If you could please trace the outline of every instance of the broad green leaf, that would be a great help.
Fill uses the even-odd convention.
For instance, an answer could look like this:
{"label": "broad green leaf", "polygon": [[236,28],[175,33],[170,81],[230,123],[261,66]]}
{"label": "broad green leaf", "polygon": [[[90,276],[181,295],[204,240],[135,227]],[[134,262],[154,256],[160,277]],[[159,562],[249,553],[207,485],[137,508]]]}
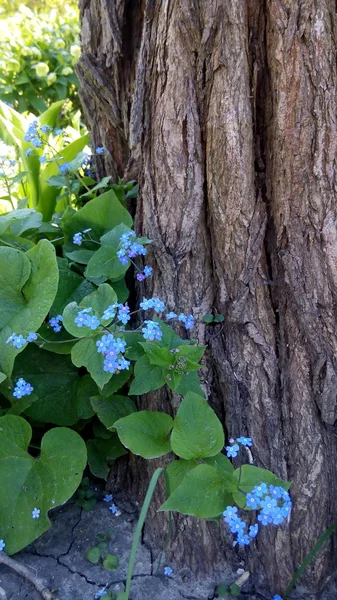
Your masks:
{"label": "broad green leaf", "polygon": [[185,476],[193,469],[199,464],[197,460],[192,460],[188,461],[184,460],[173,460],[166,468],[167,474],[168,472],[169,482],[170,494],[181,484]]}
{"label": "broad green leaf", "polygon": [[111,180],[111,176],[107,176],[107,177],[102,178],[102,180],[97,184],[93,187],[86,193],[81,196],[82,198],[90,196],[96,191],[103,188],[107,187],[110,180]]}
{"label": "broad green leaf", "polygon": [[214,412],[205,400],[193,393],[189,392],[183,400],[174,419],[174,425],[171,437],[172,450],[179,456],[186,459],[202,458],[214,456],[220,452],[224,445],[224,435],[222,425]]}
{"label": "broad green leaf", "polygon": [[58,354],[70,354],[72,348],[76,342],[76,339],[71,336],[63,327],[60,332],[55,332],[47,323],[43,323],[38,332],[39,337],[36,343],[41,349]]}
{"label": "broad green leaf", "polygon": [[271,484],[275,486],[280,486],[287,490],[290,488],[291,483],[280,479],[270,471],[246,464],[239,468],[235,470],[233,475],[236,480],[238,484],[239,489],[245,493],[249,493],[255,485],[259,485],[261,483]]}
{"label": "broad green leaf", "polygon": [[101,324],[107,324],[107,321],[103,321],[101,317],[106,309],[117,301],[117,297],[112,287],[108,284],[102,284],[96,291],[84,297],[78,305],[76,302],[72,302],[66,306],[63,312],[63,325],[69,333],[75,337],[81,338],[91,336],[93,335],[93,330],[85,326],[79,327],[74,321],[80,311],[87,308],[92,308],[90,314],[91,316],[95,315],[101,322]]}
{"label": "broad green leaf", "polygon": [[221,471],[226,474],[233,475],[234,471],[234,468],[230,460],[224,454],[220,453],[212,457],[204,458],[203,457],[203,461],[207,464],[211,466],[216,467]]}
{"label": "broad green leaf", "polygon": [[[86,462],[86,454],[84,442],[76,432],[62,428],[49,430],[42,440],[40,458],[34,459],[27,451],[32,434],[30,425],[21,417],[9,415],[0,418],[0,477],[2,484],[0,488],[0,527],[2,538],[6,541],[6,553],[13,554],[25,547],[49,528],[48,511],[60,503],[64,503],[74,492],[79,485]],[[31,518],[34,507],[40,510],[40,517],[36,519]]]}
{"label": "broad green leaf", "polygon": [[193,515],[199,518],[209,518],[216,517],[221,514],[232,501],[232,495],[226,491],[226,484],[215,468],[208,465],[201,464],[196,467],[187,473],[182,482],[173,492],[164,504],[160,507],[159,511],[168,510],[177,511],[184,514]]}
{"label": "broad green leaf", "polygon": [[129,415],[115,422],[114,426],[122,443],[126,447],[134,454],[142,456],[144,458],[153,458],[161,456],[171,451],[170,441],[168,437],[173,425],[173,420],[169,415],[159,412],[141,411]]}
{"label": "broad green leaf", "polygon": [[6,380],[7,377],[4,373],[0,372],[0,383],[1,383],[5,380]]}
{"label": "broad green leaf", "polygon": [[179,356],[180,356],[184,357],[187,361],[188,365],[190,360],[193,363],[198,363],[201,359],[205,351],[206,347],[207,346],[199,346],[185,345],[179,347]]}
{"label": "broad green leaf", "polygon": [[56,296],[50,311],[50,316],[55,316],[62,313],[65,307],[72,302],[80,303],[86,296],[92,293],[96,290],[95,286],[69,268],[69,263],[64,259],[57,258],[59,273],[59,282]]}
{"label": "broad green leaf", "polygon": [[112,375],[111,373],[103,370],[104,364],[104,358],[102,354],[97,352],[96,341],[102,336],[97,335],[89,338],[84,338],[77,342],[73,347],[71,353],[72,362],[78,367],[84,366],[88,371],[98,386],[101,388],[108,383]]}
{"label": "broad green leaf", "polygon": [[[90,402],[90,396],[97,394],[97,387],[89,376],[79,377],[77,370],[72,363],[69,356],[63,355],[52,355],[48,352],[38,348],[36,344],[29,344],[26,348],[16,359],[13,375],[15,379],[22,377],[32,385],[37,398],[32,405],[26,411],[27,416],[39,422],[60,425],[74,425],[79,419],[91,417],[93,413]],[[12,398],[11,402],[15,403],[16,399]]]}
{"label": "broad green leaf", "polygon": [[150,342],[142,342],[141,345],[145,351],[145,352],[148,357],[151,364],[160,366],[166,369],[174,362],[174,358],[172,354],[167,348],[163,348],[154,343]]}
{"label": "broad green leaf", "polygon": [[129,370],[122,370],[120,373],[112,375],[111,379],[109,381],[100,392],[102,397],[107,398],[109,397],[117,391],[121,389],[130,378],[133,372],[133,368],[131,364]]}
{"label": "broad green leaf", "polygon": [[125,354],[128,359],[133,360],[137,360],[144,356],[144,350],[141,344],[144,340],[143,336],[139,333],[127,331],[125,338],[127,342],[127,349]]}
{"label": "broad green leaf", "polygon": [[115,431],[114,423],[118,420],[137,411],[135,404],[130,398],[123,396],[116,395],[109,398],[103,398],[99,396],[95,396],[91,398],[91,404],[93,409],[102,423],[104,424],[107,429]]}
{"label": "broad green leaf", "polygon": [[145,355],[138,359],[135,365],[134,372],[135,377],[130,387],[129,391],[130,395],[140,395],[150,391],[156,390],[163,386],[165,382],[162,372],[162,368],[151,364],[147,356]]}
{"label": "broad green leaf", "polygon": [[71,260],[80,264],[84,264],[86,265],[95,254],[95,251],[84,249],[80,250],[79,250],[71,252],[67,252],[66,255]]}
{"label": "broad green leaf", "polygon": [[102,235],[106,233],[121,223],[131,227],[132,225],[132,218],[128,211],[121,204],[113,190],[109,191],[88,202],[85,206],[72,215],[65,214],[63,220],[63,226],[65,238],[65,251],[71,251],[77,249],[72,242],[73,234],[88,228],[92,228],[91,237],[97,241],[99,241]]}
{"label": "broad green leaf", "polygon": [[102,479],[107,480],[108,475],[110,470],[110,466],[114,460],[127,453],[125,449],[122,445],[117,435],[113,435],[110,439],[100,439],[88,440],[87,445],[88,461],[89,467],[93,475]]}
{"label": "broad green leaf", "polygon": [[205,394],[203,390],[200,385],[200,379],[196,371],[192,371],[187,375],[182,375],[179,385],[175,388],[175,392],[183,396],[185,396],[188,392],[192,392],[205,399]]}
{"label": "broad green leaf", "polygon": [[15,358],[21,351],[6,344],[7,339],[13,332],[20,333],[25,337],[31,331],[37,331],[47,315],[56,295],[58,283],[58,271],[54,247],[48,240],[42,240],[25,254],[11,248],[0,247],[0,301],[1,305],[0,328],[0,354],[1,370],[10,376]]}
{"label": "broad green leaf", "polygon": [[103,562],[103,567],[108,571],[112,571],[118,568],[119,564],[119,560],[117,555],[108,553],[105,558]]}
{"label": "broad green leaf", "polygon": [[103,246],[97,250],[88,263],[85,272],[85,276],[89,279],[99,277],[105,277],[105,279],[118,279],[123,277],[128,269],[129,265],[123,265],[117,257],[115,249],[107,246]]}
{"label": "broad green leaf", "polygon": [[100,560],[101,556],[101,552],[99,547],[97,546],[89,549],[86,555],[87,560],[91,563],[93,564],[97,564]]}

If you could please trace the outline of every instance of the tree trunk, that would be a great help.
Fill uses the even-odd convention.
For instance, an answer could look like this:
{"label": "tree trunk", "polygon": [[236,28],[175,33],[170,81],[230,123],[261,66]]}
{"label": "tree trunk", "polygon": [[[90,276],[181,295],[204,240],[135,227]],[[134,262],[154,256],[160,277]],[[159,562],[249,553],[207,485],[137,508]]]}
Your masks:
{"label": "tree trunk", "polygon": [[[294,508],[288,528],[266,528],[248,550],[233,550],[230,537],[214,525],[182,517],[177,518],[174,539],[170,547],[174,560],[197,571],[212,573],[227,561],[233,564],[236,553],[254,573],[256,584],[281,590],[323,531],[337,519],[337,476],[335,463],[337,441],[334,424],[337,418],[337,351],[336,326],[337,248],[335,191],[336,121],[336,6],[334,0],[80,0],[83,53],[78,65],[83,106],[94,144],[107,146],[112,158],[99,164],[99,172],[137,179],[141,187],[136,212],[136,230],[153,239],[153,279],[137,292],[159,296],[171,310],[192,311],[198,322],[194,337],[208,346],[203,377],[209,400],[226,427],[229,436],[248,435],[253,438],[255,463],[293,482],[291,490]],[[317,590],[333,567],[331,540],[308,570],[303,581],[309,589]],[[130,459],[125,480],[141,498],[155,463]],[[159,391],[141,399],[141,406],[174,412],[179,398]],[[156,515],[147,525],[147,536],[156,542],[161,541],[165,517]],[[223,325],[203,326],[201,317],[214,309],[226,317]]]}

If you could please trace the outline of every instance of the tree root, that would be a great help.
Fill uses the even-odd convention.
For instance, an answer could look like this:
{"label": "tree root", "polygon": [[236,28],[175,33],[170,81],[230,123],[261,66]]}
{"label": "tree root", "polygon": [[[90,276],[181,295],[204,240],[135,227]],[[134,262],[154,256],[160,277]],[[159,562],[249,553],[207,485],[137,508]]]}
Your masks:
{"label": "tree root", "polygon": [[[29,581],[33,584],[36,589],[41,595],[44,600],[62,600],[58,598],[50,591],[44,586],[43,582],[36,577],[30,572],[28,568],[16,561],[11,558],[6,554],[2,551],[0,554],[0,564],[4,564]],[[7,600],[6,594],[2,588],[0,588],[0,600]]]}

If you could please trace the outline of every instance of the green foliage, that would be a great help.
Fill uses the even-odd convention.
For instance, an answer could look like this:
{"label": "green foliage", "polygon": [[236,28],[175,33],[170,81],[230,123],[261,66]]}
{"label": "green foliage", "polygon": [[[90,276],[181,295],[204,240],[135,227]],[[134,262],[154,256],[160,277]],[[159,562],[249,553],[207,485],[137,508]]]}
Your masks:
{"label": "green foliage", "polygon": [[[116,554],[112,554],[107,552],[109,542],[111,538],[111,531],[106,534],[97,534],[96,537],[99,543],[95,546],[89,549],[86,554],[86,557],[89,562],[93,564],[101,565],[108,571],[112,571],[118,568],[119,564],[119,560]],[[107,598],[110,598],[109,594]]]}
{"label": "green foliage", "polygon": [[[42,440],[40,457],[36,460],[26,452],[31,439],[32,431],[27,421],[19,416],[8,415],[0,418],[0,476],[2,483],[0,490],[0,519],[2,536],[6,539],[6,551],[10,554],[17,552],[27,545],[49,528],[48,510],[64,503],[74,493],[80,482],[83,470],[86,463],[86,455],[85,444],[79,435],[70,429],[62,428],[53,429],[46,433]],[[31,518],[34,507],[41,511],[40,517],[36,519]]]}
{"label": "green foliage", "polygon": [[[2,33],[0,45],[0,99],[10,104],[21,113],[28,111],[37,114],[43,113],[51,103],[61,100],[67,100],[67,112],[74,115],[79,108],[79,102],[77,94],[78,81],[74,71],[74,65],[80,56],[79,33],[79,19],[78,12],[73,6],[64,7],[63,16],[56,9],[48,13],[37,14],[22,4],[14,15],[1,18],[1,25]],[[10,5],[12,10],[14,4],[11,0]],[[52,8],[48,2],[48,11]],[[2,4],[2,8],[6,10],[6,6]]]}

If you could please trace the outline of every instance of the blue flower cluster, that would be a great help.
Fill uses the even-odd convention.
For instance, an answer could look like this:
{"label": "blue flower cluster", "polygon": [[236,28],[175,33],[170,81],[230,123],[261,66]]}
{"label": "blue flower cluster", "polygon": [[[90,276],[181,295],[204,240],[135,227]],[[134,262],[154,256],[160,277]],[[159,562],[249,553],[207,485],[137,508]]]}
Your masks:
{"label": "blue flower cluster", "polygon": [[254,487],[251,493],[247,494],[246,499],[247,506],[253,509],[260,510],[260,514],[258,515],[258,519],[262,525],[274,524],[275,525],[280,525],[286,520],[290,513],[292,504],[288,492],[279,486],[269,485],[268,487],[266,483],[262,483]]}
{"label": "blue flower cluster", "polygon": [[113,514],[117,516],[119,516],[121,513],[119,509],[113,501],[113,497],[112,494],[106,494],[104,498],[103,499],[104,502],[108,503],[112,502],[112,503],[108,508],[111,512]]}
{"label": "blue flower cluster", "polygon": [[142,281],[146,279],[148,277],[152,275],[153,269],[152,267],[146,266],[145,266],[142,272],[137,273],[137,275],[136,277],[138,281]]}
{"label": "blue flower cluster", "polygon": [[195,323],[193,315],[185,315],[184,313],[180,313],[178,316],[175,312],[170,312],[165,315],[167,320],[177,319],[184,324],[186,329],[191,329],[193,328]]}
{"label": "blue flower cluster", "polygon": [[9,344],[14,347],[18,349],[20,349],[27,343],[32,342],[37,340],[37,334],[33,332],[30,332],[26,338],[22,335],[20,334],[18,335],[14,333],[6,340],[6,344]]}
{"label": "blue flower cluster", "polygon": [[104,154],[105,149],[102,145],[101,147],[97,147],[95,151],[96,153],[96,154],[100,155]]}
{"label": "blue flower cluster", "polygon": [[130,366],[130,362],[123,356],[127,345],[125,341],[120,338],[115,338],[113,334],[106,335],[103,335],[101,339],[96,342],[97,350],[98,353],[102,353],[105,358],[104,363],[103,370],[114,374],[119,372],[122,370],[128,370]]}
{"label": "blue flower cluster", "polygon": [[171,577],[173,575],[173,571],[171,567],[165,566],[163,572],[164,576]]}
{"label": "blue flower cluster", "polygon": [[59,171],[61,174],[65,174],[67,173],[71,170],[71,166],[70,163],[66,162],[62,164],[59,164],[58,167]]}
{"label": "blue flower cluster", "polygon": [[163,302],[159,299],[154,297],[149,299],[143,298],[143,302],[140,302],[140,306],[143,310],[154,309],[155,313],[160,313],[164,311],[165,310],[165,306]]}
{"label": "blue flower cluster", "polygon": [[82,309],[78,314],[74,320],[75,324],[79,327],[86,326],[84,327],[89,327],[90,329],[95,330],[100,326],[100,322],[98,318],[94,315],[90,315],[89,313],[93,311],[92,306],[88,308]]}
{"label": "blue flower cluster", "polygon": [[[261,483],[253,488],[252,492],[246,495],[246,504],[247,508],[259,510],[258,520],[261,525],[265,525],[272,524],[278,526],[286,520],[291,511],[291,500],[288,492],[279,486],[268,485],[265,483]],[[246,523],[239,518],[237,513],[238,509],[229,505],[223,513],[224,520],[229,527],[231,532],[237,535],[236,543],[242,546],[248,545],[257,535],[259,530],[259,525],[257,524],[250,526],[248,532]]]}
{"label": "blue flower cluster", "polygon": [[33,390],[33,387],[22,378],[20,378],[17,382],[12,395],[18,399],[21,399],[23,396],[30,395]]}
{"label": "blue flower cluster", "polygon": [[120,239],[121,248],[117,252],[117,256],[123,265],[127,265],[129,260],[139,255],[143,255],[145,256],[147,252],[145,247],[137,242],[131,239],[137,236],[134,231],[130,231],[123,234]]}
{"label": "blue flower cluster", "polygon": [[144,339],[150,341],[161,340],[163,335],[161,330],[159,324],[153,321],[149,320],[144,320],[145,327],[142,328],[142,331]]}
{"label": "blue flower cluster", "polygon": [[240,436],[242,437],[237,438],[237,440],[230,439],[229,441],[231,445],[226,447],[226,453],[228,458],[234,458],[236,457],[238,453],[240,448],[239,444],[246,447],[251,447],[252,445],[252,439],[248,437]]}
{"label": "blue flower cluster", "polygon": [[3,539],[0,539],[0,552],[4,550],[6,544],[5,543]]}
{"label": "blue flower cluster", "polygon": [[93,229],[89,228],[82,231],[83,232],[78,232],[73,235],[73,244],[80,246],[82,244],[83,240],[83,235],[87,234],[88,233]]}
{"label": "blue flower cluster", "polygon": [[228,506],[223,513],[224,520],[229,527],[231,532],[237,535],[237,539],[235,543],[237,543],[241,546],[249,545],[252,539],[255,538],[258,532],[258,524],[250,526],[248,532],[246,523],[239,518],[237,512],[238,511],[237,507]]}
{"label": "blue flower cluster", "polygon": [[[43,125],[39,127],[39,123],[36,119],[30,123],[26,132],[24,136],[24,141],[31,143],[33,147],[39,149],[46,145],[46,140],[43,136],[48,134],[52,132],[57,136],[63,133],[63,129],[57,129],[53,130],[49,125]],[[29,157],[33,154],[33,148],[27,149],[25,154]],[[41,163],[47,162],[47,157],[39,157]]]}
{"label": "blue flower cluster", "polygon": [[62,327],[61,322],[62,324],[63,319],[62,315],[58,315],[55,317],[50,318],[49,322],[48,323],[51,328],[52,326],[53,331],[56,333],[60,332]]}

